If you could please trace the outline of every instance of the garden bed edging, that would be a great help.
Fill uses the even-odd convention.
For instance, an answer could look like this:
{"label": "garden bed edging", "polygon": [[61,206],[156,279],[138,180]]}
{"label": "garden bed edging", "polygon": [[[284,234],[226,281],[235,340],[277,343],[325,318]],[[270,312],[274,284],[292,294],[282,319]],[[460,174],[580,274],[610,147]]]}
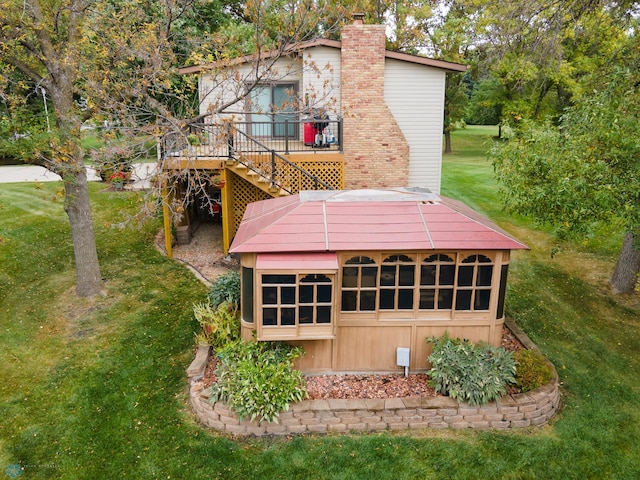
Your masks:
{"label": "garden bed edging", "polygon": [[[306,400],[292,404],[290,410],[279,414],[278,423],[240,420],[235,413],[222,402],[210,403],[209,398],[209,389],[205,389],[202,379],[209,352],[208,347],[199,347],[196,357],[187,371],[190,378],[190,401],[193,409],[200,421],[208,427],[235,435],[252,435],[256,436],[338,432],[452,428],[495,429],[501,430],[544,425],[554,416],[560,405],[560,396],[557,373],[553,367],[554,377],[551,382],[527,393],[506,395],[498,401],[478,406],[472,406],[447,396],[374,399],[348,399]],[[510,330],[527,348],[537,348],[513,322],[508,322]]]}

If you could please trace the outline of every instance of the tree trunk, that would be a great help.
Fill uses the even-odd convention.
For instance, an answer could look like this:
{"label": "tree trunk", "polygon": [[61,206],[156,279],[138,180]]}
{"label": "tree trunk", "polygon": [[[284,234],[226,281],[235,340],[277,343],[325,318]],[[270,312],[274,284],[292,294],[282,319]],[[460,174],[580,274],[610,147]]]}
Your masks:
{"label": "tree trunk", "polygon": [[445,140],[445,149],[444,153],[452,153],[451,137],[451,133],[448,129],[444,132]]}
{"label": "tree trunk", "polygon": [[634,291],[635,286],[638,281],[638,274],[640,271],[640,251],[634,241],[636,236],[633,232],[628,232],[625,237],[622,248],[617,261],[615,269],[609,282],[614,294],[630,293]]}
{"label": "tree trunk", "polygon": [[98,261],[94,230],[89,199],[86,171],[83,166],[72,172],[66,173],[64,177],[65,193],[65,210],[68,216],[71,228],[75,259],[76,273],[76,294],[81,297],[91,297],[102,293],[102,280]]}

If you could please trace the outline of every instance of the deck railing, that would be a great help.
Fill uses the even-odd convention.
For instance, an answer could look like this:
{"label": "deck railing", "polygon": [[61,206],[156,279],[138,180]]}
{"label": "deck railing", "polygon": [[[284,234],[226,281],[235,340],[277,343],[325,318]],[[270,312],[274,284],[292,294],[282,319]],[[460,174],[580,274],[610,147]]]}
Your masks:
{"label": "deck railing", "polygon": [[270,150],[283,155],[301,152],[311,152],[342,151],[342,121],[317,118],[300,121],[236,122],[206,123],[206,117],[200,117],[195,121],[190,123],[185,131],[167,135],[163,138],[161,154],[165,156],[180,156],[216,158],[229,156],[228,145],[228,137],[231,132],[236,150],[250,153],[255,146],[248,138],[259,142]]}
{"label": "deck railing", "polygon": [[[279,188],[289,193],[296,193],[303,190],[331,190],[333,187],[282,155],[293,152],[339,150],[340,144],[333,132],[337,132],[341,139],[341,121],[324,121],[300,125],[306,132],[301,133],[307,136],[298,141],[298,125],[287,122],[251,122],[212,124],[205,124],[201,122],[190,122],[187,131],[165,135],[161,143],[160,155],[163,160],[169,158],[216,158],[230,160],[245,167],[269,183],[270,187]],[[292,134],[279,138],[265,133],[279,127]]]}
{"label": "deck railing", "polygon": [[[341,151],[342,139],[342,120],[310,119],[300,122],[286,120],[275,122],[234,122],[235,130],[259,141],[278,153],[288,154],[294,152],[324,151],[329,150]],[[238,135],[236,141],[241,142],[243,137]]]}

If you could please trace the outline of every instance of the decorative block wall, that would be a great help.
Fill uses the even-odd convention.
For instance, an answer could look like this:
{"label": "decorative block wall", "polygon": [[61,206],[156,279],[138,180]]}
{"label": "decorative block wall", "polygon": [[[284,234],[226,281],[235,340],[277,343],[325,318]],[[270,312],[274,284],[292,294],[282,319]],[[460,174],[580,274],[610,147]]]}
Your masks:
{"label": "decorative block wall", "polygon": [[200,381],[192,380],[190,392],[191,404],[200,421],[208,427],[235,435],[252,435],[256,436],[338,432],[452,428],[459,429],[508,429],[544,425],[554,415],[560,403],[557,378],[549,384],[527,393],[505,396],[500,401],[478,406],[471,406],[446,396],[372,399],[307,400],[293,404],[290,411],[279,414],[279,423],[240,421],[233,411],[221,402],[211,404],[208,399],[209,392]]}
{"label": "decorative block wall", "polygon": [[[554,416],[560,406],[560,394],[557,374],[553,365],[554,377],[549,383],[527,393],[507,395],[498,401],[478,406],[471,406],[446,396],[375,399],[353,399],[307,400],[293,404],[290,410],[279,415],[279,423],[240,421],[234,412],[221,402],[210,404],[208,391],[201,380],[209,353],[209,347],[201,347],[187,372],[190,379],[190,403],[199,420],[208,427],[235,435],[252,435],[256,436],[338,432],[452,428],[493,429],[502,430],[544,425]],[[526,348],[533,349],[538,348],[511,319],[507,319],[508,327]]]}

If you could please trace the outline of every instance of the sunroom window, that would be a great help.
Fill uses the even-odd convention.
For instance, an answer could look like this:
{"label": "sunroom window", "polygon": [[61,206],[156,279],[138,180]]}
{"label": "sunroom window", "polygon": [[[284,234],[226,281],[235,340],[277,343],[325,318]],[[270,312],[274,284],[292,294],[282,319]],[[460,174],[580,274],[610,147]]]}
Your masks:
{"label": "sunroom window", "polygon": [[262,302],[261,306],[263,327],[286,327],[324,325],[330,325],[332,320],[333,281],[330,275],[318,274],[261,274],[262,284],[261,290],[262,296]]}
{"label": "sunroom window", "polygon": [[296,313],[296,275],[290,275],[264,274],[262,278],[262,322],[264,326],[290,326],[295,325]]}
{"label": "sunroom window", "polygon": [[415,267],[415,263],[413,259],[406,255],[391,255],[383,260],[380,270],[380,299],[379,306],[380,310],[412,310],[414,303]]}
{"label": "sunroom window", "polygon": [[392,312],[399,312],[398,318],[406,319],[408,315],[426,315],[431,318],[450,318],[458,312],[489,311],[494,279],[494,259],[488,255],[448,252],[428,254],[423,257],[418,253],[399,253],[349,257],[342,265],[341,311],[347,313],[366,313],[370,312],[383,314],[385,319],[395,318]]}
{"label": "sunroom window", "polygon": [[300,279],[298,302],[298,319],[300,324],[327,324],[331,322],[332,288],[332,282],[330,278],[325,275],[317,274],[310,274]]}
{"label": "sunroom window", "polygon": [[374,260],[369,257],[363,256],[355,256],[346,261],[342,271],[342,311],[375,311],[376,307],[378,271],[378,266]]}
{"label": "sunroom window", "polygon": [[420,277],[420,301],[419,308],[422,310],[451,310],[453,303],[454,286],[455,272],[455,260],[451,256],[443,254],[434,254],[425,259],[422,263]]}
{"label": "sunroom window", "polygon": [[456,299],[455,305],[456,310],[489,310],[493,271],[493,265],[491,259],[483,255],[471,255],[462,260],[458,267]]}
{"label": "sunroom window", "polygon": [[242,319],[247,322],[252,323],[255,321],[253,316],[254,312],[254,272],[253,268],[242,267],[242,282],[241,305]]}

